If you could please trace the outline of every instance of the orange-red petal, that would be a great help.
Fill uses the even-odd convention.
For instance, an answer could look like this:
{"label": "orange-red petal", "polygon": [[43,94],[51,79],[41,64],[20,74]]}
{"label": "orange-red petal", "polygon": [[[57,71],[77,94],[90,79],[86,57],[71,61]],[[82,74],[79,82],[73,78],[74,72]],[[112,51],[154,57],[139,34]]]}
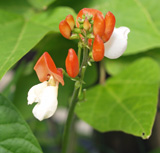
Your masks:
{"label": "orange-red petal", "polygon": [[102,37],[103,41],[105,42],[109,40],[113,32],[115,25],[116,19],[115,21],[115,17],[110,11],[106,14],[105,19],[105,28],[104,35]]}
{"label": "orange-red petal", "polygon": [[62,20],[59,25],[59,29],[61,33],[65,38],[69,39],[71,35],[71,29],[69,25],[66,20]]}
{"label": "orange-red petal", "polygon": [[93,31],[94,35],[99,35],[100,37],[104,34],[105,26],[104,18],[101,14],[97,13],[96,13],[94,18]]}
{"label": "orange-red petal", "polygon": [[92,50],[93,60],[96,61],[101,61],[103,59],[104,55],[104,45],[103,41],[98,34],[97,36],[96,34],[93,44],[93,52]]}
{"label": "orange-red petal", "polygon": [[59,82],[63,85],[64,85],[63,77],[59,75],[59,72],[58,74],[56,66],[50,55],[46,52],[39,58],[39,59],[34,67],[34,69],[36,72],[40,82],[43,82],[49,79],[50,74],[51,75]]}
{"label": "orange-red petal", "polygon": [[69,25],[72,31],[74,28],[75,22],[73,16],[69,14],[65,19],[65,20]]}

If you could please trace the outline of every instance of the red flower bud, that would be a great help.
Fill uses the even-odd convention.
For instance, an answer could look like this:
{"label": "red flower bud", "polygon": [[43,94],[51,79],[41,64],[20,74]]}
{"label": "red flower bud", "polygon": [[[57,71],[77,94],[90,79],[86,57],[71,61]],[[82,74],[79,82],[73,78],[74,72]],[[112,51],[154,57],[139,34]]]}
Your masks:
{"label": "red flower bud", "polygon": [[98,34],[97,36],[96,34],[93,44],[93,52],[92,50],[93,60],[96,61],[101,61],[103,59],[104,55],[104,45],[103,41]]}
{"label": "red flower bud", "polygon": [[105,42],[109,40],[111,36],[114,29],[116,20],[115,21],[115,17],[110,11],[106,14],[105,19],[105,28],[104,35],[102,37],[103,41]]}
{"label": "red flower bud", "polygon": [[55,64],[50,55],[46,52],[39,58],[39,59],[34,67],[34,71],[35,70],[40,81],[41,82],[47,81],[51,75],[52,75],[55,80],[59,82],[63,85],[64,85],[64,83],[62,75],[61,76],[58,69],[58,72]]}
{"label": "red flower bud", "polygon": [[94,18],[93,31],[94,35],[99,35],[100,37],[104,34],[105,26],[104,18],[101,14],[97,13]]}
{"label": "red flower bud", "polygon": [[75,22],[73,16],[72,15],[68,15],[65,20],[69,25],[72,31],[74,28]]}
{"label": "red flower bud", "polygon": [[62,20],[59,25],[59,29],[61,33],[65,38],[69,39],[71,35],[71,29],[68,23],[66,22],[68,21]]}
{"label": "red flower bud", "polygon": [[79,63],[78,58],[75,51],[73,51],[75,50],[71,48],[71,50],[70,48],[65,62],[67,72],[69,76],[73,78],[77,76],[79,72]]}

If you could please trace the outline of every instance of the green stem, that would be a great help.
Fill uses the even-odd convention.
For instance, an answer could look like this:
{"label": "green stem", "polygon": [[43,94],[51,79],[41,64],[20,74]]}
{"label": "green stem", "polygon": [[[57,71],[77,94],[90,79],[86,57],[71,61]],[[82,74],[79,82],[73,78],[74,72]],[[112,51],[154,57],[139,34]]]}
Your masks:
{"label": "green stem", "polygon": [[80,63],[81,57],[81,47],[78,47],[78,56],[79,66],[81,62]]}
{"label": "green stem", "polygon": [[100,62],[100,76],[99,83],[103,85],[105,83],[106,77],[105,65],[103,60],[101,61]]}
{"label": "green stem", "polygon": [[[80,70],[79,74],[81,79],[83,80],[84,74],[87,66],[88,60],[88,50],[84,45],[83,50],[83,58]],[[88,39],[87,40],[86,38],[84,43],[87,43]],[[82,69],[83,69],[83,70],[82,71]],[[84,71],[84,69],[85,69],[85,70]]]}
{"label": "green stem", "polygon": [[[72,123],[74,116],[74,112],[76,104],[78,101],[78,95],[81,88],[80,87],[82,86],[82,82],[86,68],[87,68],[88,56],[88,48],[87,50],[84,46],[83,58],[79,74],[79,82],[76,81],[74,90],[72,96],[71,102],[70,104],[69,111],[66,123],[65,125],[63,138],[62,145],[62,149],[61,153],[67,153],[68,149],[69,137],[70,131],[72,124]],[[76,84],[79,84],[80,82],[80,86],[77,87]]]}
{"label": "green stem", "polygon": [[78,100],[78,98],[79,88],[76,88],[75,86],[73,93],[70,106],[68,115],[64,130],[64,132],[62,144],[62,149],[61,153],[67,153],[69,138],[69,135],[71,126],[74,116],[74,111],[76,104]]}
{"label": "green stem", "polygon": [[[64,133],[62,143],[62,149],[61,153],[67,153],[68,151],[70,131],[72,124],[73,119],[74,117],[74,113],[75,107],[79,99],[78,100],[78,96],[82,86],[84,75],[87,67],[88,59],[89,59],[88,56],[88,50],[85,45],[83,45],[83,57],[79,73],[79,81],[78,79],[75,83],[75,87],[72,95],[71,103],[70,104],[69,111],[66,123],[64,129]],[[79,62],[80,60],[81,53],[81,49],[79,46],[78,54]],[[85,36],[85,39],[84,44],[87,44],[88,42],[88,40]]]}

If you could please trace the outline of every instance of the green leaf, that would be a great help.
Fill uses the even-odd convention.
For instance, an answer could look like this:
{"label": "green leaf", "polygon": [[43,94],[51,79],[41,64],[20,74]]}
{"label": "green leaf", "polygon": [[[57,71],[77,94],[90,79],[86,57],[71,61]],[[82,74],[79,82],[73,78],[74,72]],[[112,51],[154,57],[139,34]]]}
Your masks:
{"label": "green leaf", "polygon": [[33,0],[35,1],[31,0],[28,0],[29,3],[33,6],[38,9],[46,9],[48,5],[49,5],[55,1],[57,0]]}
{"label": "green leaf", "polygon": [[109,59],[105,58],[106,63],[105,66],[106,64],[106,69],[109,74],[114,76],[115,75],[116,75],[122,71],[126,68],[134,61],[143,57],[150,57],[154,59],[159,65],[160,68],[160,49],[153,49],[151,50],[150,50],[144,53],[140,53],[135,55],[125,56],[123,56],[117,59]]}
{"label": "green leaf", "polygon": [[6,0],[4,1],[0,1],[0,9],[2,9],[9,12],[12,12],[22,15],[27,18],[30,16],[34,15],[35,13],[39,11],[46,10],[49,5],[56,1],[57,0],[33,0],[35,1],[31,0],[13,0],[15,1],[10,0]]}
{"label": "green leaf", "polygon": [[155,149],[148,153],[159,153],[160,152],[160,148],[156,148],[158,149]]}
{"label": "green leaf", "polygon": [[68,8],[62,7],[52,10],[48,15],[46,11],[44,16],[40,14],[36,16],[36,20],[27,20],[18,15],[11,13],[6,12],[2,10],[0,10],[0,30],[1,28],[0,37],[0,47],[1,45],[0,54],[1,54],[0,59],[0,66],[1,64],[0,71],[0,79],[6,73],[8,69],[12,66],[30,50],[49,32],[52,31],[55,33],[59,32],[58,27],[60,21],[65,18],[65,14],[59,13],[63,10],[67,13],[74,14],[73,10]]}
{"label": "green leaf", "polygon": [[20,14],[27,17],[29,15],[33,14],[34,12],[34,10],[27,0],[22,0],[24,1],[20,0],[13,0],[15,1],[10,0],[6,0],[4,1],[0,1],[0,9],[2,9],[9,12],[13,12],[17,14]]}
{"label": "green leaf", "polygon": [[36,23],[45,26],[43,27],[47,27],[57,32],[59,32],[59,23],[66,18],[67,15],[69,14],[73,15],[74,19],[76,16],[76,15],[74,11],[70,8],[66,7],[56,7],[56,8],[48,10],[48,11],[38,14],[34,16],[33,15],[32,21]]}
{"label": "green leaf", "polygon": [[0,152],[7,153],[23,153],[42,153],[42,151],[35,137],[34,136],[26,123],[19,113],[10,101],[8,101],[5,97],[0,94],[0,136]]}
{"label": "green leaf", "polygon": [[121,131],[141,137],[145,139],[151,135],[152,128],[157,108],[158,92],[160,74],[159,76],[159,70],[158,66],[156,62],[149,58],[144,58],[139,60],[138,60],[131,65],[121,73],[115,77],[111,78],[103,85],[98,85],[91,89],[87,91],[86,97],[87,101],[83,103],[79,103],[76,108],[76,112],[78,116],[99,131],[103,132],[110,131]]}
{"label": "green leaf", "polygon": [[124,1],[116,0],[93,0],[91,1],[81,0],[81,3],[78,3],[74,0],[70,1],[70,3],[66,0],[62,1],[58,1],[60,2],[56,4],[58,5],[66,5],[71,7],[75,9],[77,13],[83,8],[93,8],[97,9],[101,11],[105,14],[109,11],[110,11],[115,15],[116,19],[116,27],[125,26],[129,27],[131,31],[129,34],[128,42],[128,46],[126,51],[123,55],[136,54],[134,53],[144,52],[149,49],[157,47],[160,47],[160,28],[159,15],[159,11],[160,1],[158,0],[149,1],[143,0],[122,0]]}

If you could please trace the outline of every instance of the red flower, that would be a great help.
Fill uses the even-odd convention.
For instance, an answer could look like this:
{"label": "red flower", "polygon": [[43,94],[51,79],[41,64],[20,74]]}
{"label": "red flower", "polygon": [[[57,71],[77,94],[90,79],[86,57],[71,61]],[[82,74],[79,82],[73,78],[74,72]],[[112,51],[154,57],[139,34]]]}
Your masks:
{"label": "red flower", "polygon": [[64,84],[63,75],[61,70],[56,68],[56,66],[50,55],[46,52],[39,58],[39,59],[34,67],[34,71],[35,70],[40,81],[41,82],[43,82],[49,80],[50,76],[51,76],[55,79],[53,80],[60,82],[63,86]]}

